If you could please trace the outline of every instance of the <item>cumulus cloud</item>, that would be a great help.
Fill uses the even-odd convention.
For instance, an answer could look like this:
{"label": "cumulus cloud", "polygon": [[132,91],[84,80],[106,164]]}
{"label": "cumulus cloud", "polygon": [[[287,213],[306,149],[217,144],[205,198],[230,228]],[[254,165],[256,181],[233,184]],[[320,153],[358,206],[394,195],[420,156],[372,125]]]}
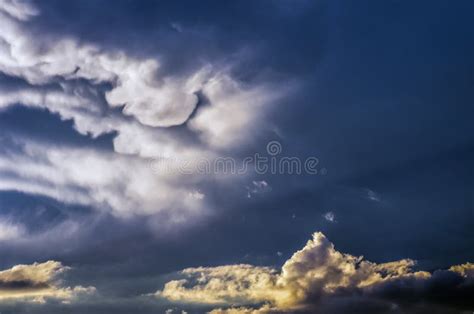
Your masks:
{"label": "cumulus cloud", "polygon": [[203,94],[210,100],[210,106],[200,108],[195,117],[189,121],[190,128],[200,134],[202,139],[214,147],[223,148],[237,145],[242,143],[242,140],[255,131],[256,122],[262,119],[262,115],[265,111],[265,106],[275,101],[283,95],[286,90],[285,88],[278,89],[269,85],[244,86],[233,79],[226,73],[219,73],[208,79],[202,90]]}
{"label": "cumulus cloud", "polygon": [[248,265],[234,265],[214,267],[187,268],[181,272],[182,279],[169,281],[156,295],[175,302],[186,302],[217,305],[221,307],[210,313],[262,313],[291,312],[312,309],[330,304],[333,298],[353,302],[366,302],[373,301],[382,302],[382,307],[389,309],[398,306],[398,302],[409,300],[413,303],[429,301],[435,303],[439,301],[449,304],[453,295],[458,295],[456,304],[464,304],[458,300],[464,298],[464,303],[468,303],[467,295],[474,290],[474,283],[472,275],[473,266],[469,263],[434,272],[414,271],[415,262],[409,259],[377,264],[359,257],[337,251],[334,246],[323,234],[318,232],[302,249],[298,251],[278,270],[273,268]]}
{"label": "cumulus cloud", "polygon": [[0,271],[0,303],[5,302],[37,302],[42,303],[49,299],[55,299],[66,303],[74,301],[81,297],[95,293],[95,287],[81,287],[83,286],[67,287],[63,286],[59,277],[69,269],[56,261],[48,261],[43,263],[36,263],[29,265],[17,265],[9,269]]}
{"label": "cumulus cloud", "polygon": [[[231,76],[233,65],[224,62],[204,63],[192,70],[175,75],[162,73],[160,58],[138,58],[123,51],[111,50],[94,43],[83,42],[71,36],[62,36],[45,33],[39,36],[31,29],[36,17],[41,16],[40,9],[29,1],[3,0],[0,4],[0,71],[4,74],[25,80],[30,86],[11,90],[5,87],[1,90],[0,109],[16,105],[44,108],[74,122],[75,129],[83,134],[98,136],[105,133],[116,132],[114,146],[117,152],[138,154],[142,157],[149,157],[151,153],[165,156],[171,149],[174,153],[185,149],[187,145],[169,133],[163,132],[162,127],[180,125],[188,121],[189,129],[199,135],[205,144],[215,149],[237,145],[247,138],[247,133],[255,131],[256,123],[271,103],[283,95],[287,89],[264,82],[245,83]],[[123,107],[122,115],[113,115],[109,107]],[[198,110],[195,116],[191,116],[200,100],[208,104]],[[133,116],[139,124],[132,123],[124,116]],[[108,84],[111,88],[100,87],[100,83]],[[84,83],[77,86],[79,81]]]}
{"label": "cumulus cloud", "polygon": [[117,53],[104,52],[97,46],[90,44],[80,44],[72,38],[63,39],[50,43],[42,43],[32,39],[32,35],[15,19],[3,15],[0,19],[1,29],[0,70],[6,74],[19,77],[34,85],[42,85],[53,82],[61,78],[65,80],[84,79],[97,83],[106,82],[113,83],[114,87],[105,94],[109,106],[120,106],[125,105],[123,112],[127,115],[131,115],[144,124],[155,126],[167,126],[181,124],[186,120],[192,112],[198,100],[194,93],[197,87],[184,80],[169,78],[156,79],[155,75],[159,67],[158,61],[151,59],[137,60],[121,52]]}
{"label": "cumulus cloud", "polygon": [[449,270],[456,273],[460,274],[460,275],[465,277],[474,278],[474,264],[472,263],[464,263],[466,264],[452,266]]}
{"label": "cumulus cloud", "polygon": [[[241,265],[233,265],[208,268],[203,267],[186,269],[182,271],[182,274],[190,279],[184,279],[168,282],[165,286],[164,290],[157,294],[173,301],[186,301],[199,303],[216,304],[235,304],[256,303],[270,299],[277,292],[276,285],[276,270],[266,267],[257,267],[243,264]],[[193,283],[197,284],[190,289],[186,288],[188,285]]]}

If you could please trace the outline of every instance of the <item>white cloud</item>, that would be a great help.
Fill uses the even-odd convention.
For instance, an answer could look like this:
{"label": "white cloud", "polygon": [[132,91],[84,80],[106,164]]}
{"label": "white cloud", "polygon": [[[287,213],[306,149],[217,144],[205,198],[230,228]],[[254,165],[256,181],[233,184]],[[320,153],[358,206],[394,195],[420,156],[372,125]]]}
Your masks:
{"label": "white cloud", "polygon": [[0,156],[0,190],[16,190],[51,197],[67,203],[77,203],[110,210],[117,215],[126,216],[133,214],[151,214],[163,211],[170,211],[172,216],[173,209],[180,209],[180,215],[185,211],[191,216],[203,214],[206,208],[203,197],[187,197],[190,195],[199,196],[193,188],[180,184],[175,177],[162,175],[157,180],[157,175],[153,173],[146,161],[137,157],[120,155],[110,152],[82,148],[60,147],[41,145],[27,141],[23,141],[23,151]]}
{"label": "white cloud", "polygon": [[11,21],[0,17],[0,25],[4,24],[4,31],[0,32],[0,65],[0,71],[10,75],[22,78],[35,85],[41,85],[53,82],[61,76],[65,81],[81,78],[97,82],[106,82],[111,83],[115,86],[105,94],[106,100],[111,107],[126,105],[122,113],[133,116],[144,125],[165,127],[184,123],[195,108],[198,100],[194,94],[196,86],[187,86],[186,79],[164,77],[159,80],[155,77],[160,64],[155,60],[136,60],[123,53],[114,54],[101,51],[99,47],[92,45],[81,45],[71,39],[63,39],[44,49],[35,48],[32,43],[37,44],[37,40],[33,40],[26,30],[18,29],[18,25]]}
{"label": "white cloud", "polygon": [[367,190],[367,198],[373,201],[378,202],[380,201],[380,197],[375,191],[368,189]]}
{"label": "white cloud", "polygon": [[262,115],[268,107],[285,93],[285,89],[278,90],[274,87],[262,85],[250,87],[246,87],[231,78],[228,74],[223,73],[219,73],[213,77],[211,77],[203,87],[202,91],[209,99],[210,105],[199,110],[194,118],[188,123],[191,129],[200,133],[202,139],[214,147],[221,148],[236,146],[242,143],[243,140],[251,136],[259,122],[261,123]]}
{"label": "white cloud", "polygon": [[[217,155],[220,148],[233,146],[243,140],[261,124],[258,119],[273,101],[284,93],[284,89],[273,89],[269,84],[259,83],[248,86],[232,77],[229,70],[233,65],[208,64],[187,73],[165,75],[161,72],[159,59],[133,57],[124,51],[110,50],[97,44],[83,42],[71,37],[47,34],[38,37],[29,28],[42,13],[29,1],[2,0],[0,4],[0,72],[24,80],[23,86],[0,88],[0,110],[19,105],[44,109],[57,114],[63,119],[71,119],[78,132],[96,137],[103,134],[114,132],[113,146],[114,152],[97,151],[29,142],[20,143],[25,148],[16,154],[0,156],[0,190],[12,190],[47,196],[63,202],[90,205],[102,209],[111,209],[114,214],[125,216],[133,214],[151,214],[169,212],[169,220],[182,223],[207,212],[204,196],[194,192],[192,185],[203,178],[188,176],[185,181],[180,174],[153,171],[149,166],[149,158],[173,158],[190,162],[209,160]],[[185,140],[168,126],[181,125],[187,121],[190,131],[201,137],[203,142]],[[198,103],[197,92],[201,92],[210,103],[198,110],[194,118],[189,118]],[[106,91],[97,83],[107,83],[112,88]],[[110,108],[123,106],[122,114]]]}
{"label": "white cloud", "polygon": [[17,19],[22,20],[26,20],[33,16],[37,15],[39,13],[37,9],[27,1],[15,0],[0,0],[0,11],[2,11]]}
{"label": "white cloud", "polygon": [[0,242],[4,241],[17,240],[22,237],[25,233],[25,228],[23,225],[14,223],[8,220],[0,219]]}
{"label": "white cloud", "polygon": [[[122,52],[109,52],[94,44],[83,44],[71,38],[41,40],[33,36],[21,21],[34,15],[23,13],[20,20],[8,15],[0,15],[0,71],[10,75],[22,78],[34,85],[41,85],[62,79],[64,84],[71,80],[80,78],[88,80],[93,83],[102,82],[112,83],[113,88],[105,94],[107,102],[111,107],[124,106],[123,113],[134,117],[142,124],[155,127],[164,127],[183,124],[189,117],[198,103],[196,92],[201,91],[209,98],[211,105],[200,112],[191,124],[192,129],[202,132],[210,144],[222,144],[236,141],[234,132],[247,129],[250,123],[256,116],[257,108],[275,97],[278,93],[271,91],[266,87],[256,86],[245,88],[223,70],[216,70],[210,65],[205,66],[195,72],[180,76],[163,76],[160,72],[160,62],[154,59],[137,59]],[[6,1],[5,11],[29,12],[26,8],[33,10],[33,6],[27,3],[21,4],[11,1]]]}
{"label": "white cloud", "polygon": [[323,216],[325,220],[332,223],[336,222],[336,218],[334,213],[331,211],[328,212],[323,215]]}

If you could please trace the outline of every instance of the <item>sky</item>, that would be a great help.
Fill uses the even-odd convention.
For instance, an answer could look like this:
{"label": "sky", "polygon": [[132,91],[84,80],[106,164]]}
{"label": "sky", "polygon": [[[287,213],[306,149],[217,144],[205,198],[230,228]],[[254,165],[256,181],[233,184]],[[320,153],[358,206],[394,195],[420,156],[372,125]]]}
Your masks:
{"label": "sky", "polygon": [[110,313],[221,314],[322,313],[466,314],[474,311],[474,123],[474,91],[474,1],[331,0],[183,1],[147,0],[0,0],[0,313]]}

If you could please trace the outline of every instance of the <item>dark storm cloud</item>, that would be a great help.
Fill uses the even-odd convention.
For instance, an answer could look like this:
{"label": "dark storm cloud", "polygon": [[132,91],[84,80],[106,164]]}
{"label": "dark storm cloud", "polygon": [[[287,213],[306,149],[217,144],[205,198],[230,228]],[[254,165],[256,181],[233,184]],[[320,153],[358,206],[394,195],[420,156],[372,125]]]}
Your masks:
{"label": "dark storm cloud", "polygon": [[419,302],[427,302],[457,308],[461,310],[468,310],[474,308],[474,303],[470,300],[469,296],[473,294],[474,290],[474,282],[472,278],[467,278],[456,272],[444,270],[436,270],[433,274],[426,282],[418,282],[412,279],[402,280],[398,282],[388,283],[379,287],[372,292],[374,296],[398,302],[402,305]]}
{"label": "dark storm cloud", "polygon": [[[457,313],[471,310],[474,306],[469,296],[474,292],[474,281],[470,278],[466,278],[459,274],[452,271],[442,270],[436,270],[430,278],[423,280],[412,278],[400,279],[391,281],[372,288],[368,291],[360,290],[353,291],[342,289],[332,296],[327,300],[323,300],[321,305],[316,299],[312,301],[317,304],[312,310],[318,313],[344,313],[350,310],[356,309],[355,313],[426,313],[430,312],[437,313]],[[307,303],[311,305],[311,300]]]}
{"label": "dark storm cloud", "polygon": [[337,295],[318,303],[310,311],[314,313],[358,313],[457,313],[465,311],[470,311],[474,306],[469,297],[473,293],[474,285],[472,279],[467,279],[458,274],[448,271],[435,271],[431,278],[425,281],[416,280],[411,278],[406,280],[398,280],[378,286],[370,292],[356,291],[340,291]]}
{"label": "dark storm cloud", "polygon": [[[281,266],[313,230],[322,230],[344,251],[365,255],[376,262],[412,257],[425,269],[436,269],[472,260],[473,183],[472,69],[473,65],[472,3],[464,0],[450,5],[443,1],[420,2],[380,1],[241,1],[232,3],[220,1],[180,2],[170,1],[90,1],[35,1],[42,14],[23,24],[32,34],[30,41],[46,50],[66,36],[79,44],[95,44],[104,52],[124,51],[129,58],[159,60],[160,70],[157,79],[186,77],[206,64],[215,64],[218,70],[229,66],[229,76],[248,87],[270,82],[264,94],[296,81],[296,90],[273,102],[274,106],[259,114],[250,126],[241,123],[230,133],[246,140],[234,147],[216,149],[242,158],[257,151],[264,153],[268,140],[281,141],[284,155],[301,157],[316,156],[328,170],[327,176],[256,175],[224,182],[208,177],[196,183],[191,177],[171,188],[155,185],[138,196],[123,192],[159,180],[158,176],[136,175],[128,160],[113,167],[100,167],[103,177],[121,167],[128,170],[99,187],[100,192],[117,186],[105,203],[123,206],[140,216],[126,218],[95,211],[106,207],[97,196],[92,205],[64,204],[67,192],[51,198],[11,192],[0,193],[1,226],[23,226],[22,241],[3,241],[0,252],[2,266],[52,259],[79,266],[70,276],[73,284],[96,286],[105,296],[102,302],[66,306],[61,304],[5,306],[2,312],[143,313],[165,312],[167,306],[135,297],[155,290],[160,275],[189,267],[241,263]],[[36,182],[29,173],[18,175],[18,171],[49,157],[42,152],[59,152],[58,147],[65,148],[59,162],[50,164],[41,182],[53,187],[51,180],[73,172],[56,169],[67,164],[89,180],[99,170],[90,170],[110,158],[120,143],[120,153],[155,157],[157,148],[190,149],[199,156],[209,143],[186,125],[203,109],[212,107],[212,101],[201,92],[186,124],[165,128],[140,127],[113,129],[116,117],[126,126],[135,118],[121,116],[122,107],[110,108],[103,94],[113,89],[114,81],[99,85],[93,81],[55,76],[38,88],[10,75],[0,76],[1,95],[20,90],[59,92],[84,97],[86,106],[74,109],[74,116],[50,112],[52,107],[62,111],[70,101],[42,107],[17,107],[21,102],[0,112],[1,143],[0,157],[17,154],[5,168],[9,179],[22,177],[29,183]],[[352,290],[318,302],[321,313],[372,312],[448,313],[471,307],[464,300],[471,286],[451,271],[437,271],[420,287],[413,281],[398,281],[370,293]],[[149,197],[160,191],[174,195],[176,186],[190,188],[175,198],[181,201],[196,190],[205,195],[205,207],[214,210],[194,216],[180,210],[141,216],[143,208],[186,206]],[[246,198],[251,181],[264,181],[272,187],[270,192]],[[237,113],[255,113],[245,106],[222,117],[224,124],[239,120]],[[72,148],[96,152],[99,157],[82,164],[88,153],[72,158]],[[73,183],[74,195],[92,193],[88,183]],[[93,117],[81,130],[74,118]],[[330,223],[322,216],[329,211],[335,214],[337,223]],[[72,66],[67,75],[86,70],[83,66]],[[183,309],[204,313],[206,309],[189,307]],[[204,120],[203,125],[213,125],[214,120]],[[27,164],[22,162],[27,153],[31,154]],[[134,184],[120,185],[134,177]],[[38,144],[32,153],[30,143]],[[137,202],[124,206],[131,198]],[[222,137],[213,143],[223,144]]]}

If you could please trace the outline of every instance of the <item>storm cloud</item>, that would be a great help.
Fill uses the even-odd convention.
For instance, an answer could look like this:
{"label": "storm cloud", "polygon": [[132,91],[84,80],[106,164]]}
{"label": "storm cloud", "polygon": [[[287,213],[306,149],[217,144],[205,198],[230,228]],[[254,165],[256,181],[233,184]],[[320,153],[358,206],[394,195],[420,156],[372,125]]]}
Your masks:
{"label": "storm cloud", "polygon": [[[0,0],[0,270],[0,312],[9,314],[100,313],[358,313],[453,313],[472,312],[472,263],[474,256],[473,200],[474,178],[473,70],[474,64],[473,1],[420,1],[274,0],[213,1]],[[256,170],[256,156],[280,162],[280,169]],[[317,171],[300,171],[308,160],[317,166]],[[205,168],[216,161],[226,170]]]}

